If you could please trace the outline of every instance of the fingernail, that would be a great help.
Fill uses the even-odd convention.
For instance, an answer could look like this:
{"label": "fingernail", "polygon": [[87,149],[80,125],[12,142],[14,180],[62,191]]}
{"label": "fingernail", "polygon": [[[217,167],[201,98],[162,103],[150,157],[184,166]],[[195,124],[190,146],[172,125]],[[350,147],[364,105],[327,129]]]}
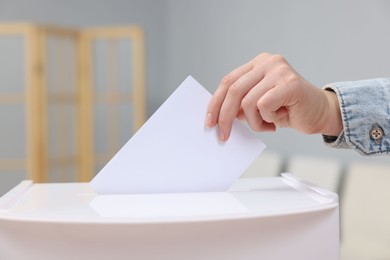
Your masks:
{"label": "fingernail", "polygon": [[206,116],[205,123],[205,127],[207,128],[211,128],[212,126],[212,114],[210,113],[209,112]]}
{"label": "fingernail", "polygon": [[226,140],[226,136],[221,128],[220,130],[219,128],[219,139],[221,142],[225,142]]}

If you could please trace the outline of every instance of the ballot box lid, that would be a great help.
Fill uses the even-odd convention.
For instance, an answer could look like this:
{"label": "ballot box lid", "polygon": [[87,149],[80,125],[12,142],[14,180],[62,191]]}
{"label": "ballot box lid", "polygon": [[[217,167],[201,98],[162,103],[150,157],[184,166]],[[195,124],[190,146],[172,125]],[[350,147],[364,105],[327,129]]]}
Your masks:
{"label": "ballot box lid", "polygon": [[0,199],[0,220],[17,221],[71,223],[104,223],[108,224],[123,223],[154,223],[208,221],[250,218],[257,218],[293,214],[308,214],[338,207],[338,196],[334,193],[297,178],[290,174],[282,174],[282,177],[254,178],[239,179],[227,192],[181,193],[147,194],[97,195],[88,183],[57,183],[35,184],[30,181],[23,181]]}

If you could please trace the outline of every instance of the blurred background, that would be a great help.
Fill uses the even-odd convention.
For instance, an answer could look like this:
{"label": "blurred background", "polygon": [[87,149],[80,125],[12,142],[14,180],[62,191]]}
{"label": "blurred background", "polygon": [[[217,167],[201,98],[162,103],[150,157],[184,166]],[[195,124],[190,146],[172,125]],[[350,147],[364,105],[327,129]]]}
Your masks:
{"label": "blurred background", "polygon": [[[136,130],[164,101],[188,75],[192,75],[212,93],[224,75],[264,51],[281,54],[308,80],[319,87],[332,82],[390,76],[390,2],[385,0],[275,1],[244,0],[240,1],[206,0],[189,1],[169,0],[76,0],[0,0],[0,196],[24,179],[32,178],[38,181],[88,181],[131,136]],[[258,133],[269,148],[248,170],[243,177],[278,175],[281,171],[288,171],[339,193],[341,202],[343,254],[351,259],[390,259],[390,209],[387,205],[390,198],[390,161],[388,157],[363,157],[354,151],[331,149],[324,145],[320,135],[304,135],[289,129],[280,129],[275,133]]]}

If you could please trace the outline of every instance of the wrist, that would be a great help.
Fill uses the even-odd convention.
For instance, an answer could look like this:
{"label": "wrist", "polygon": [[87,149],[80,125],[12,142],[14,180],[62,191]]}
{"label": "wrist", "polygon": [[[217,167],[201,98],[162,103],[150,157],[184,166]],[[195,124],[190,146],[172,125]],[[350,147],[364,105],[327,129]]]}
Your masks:
{"label": "wrist", "polygon": [[342,119],[341,114],[339,102],[336,93],[331,90],[323,90],[325,96],[327,101],[327,105],[324,113],[324,117],[325,121],[322,129],[321,134],[329,136],[339,136],[343,129]]}

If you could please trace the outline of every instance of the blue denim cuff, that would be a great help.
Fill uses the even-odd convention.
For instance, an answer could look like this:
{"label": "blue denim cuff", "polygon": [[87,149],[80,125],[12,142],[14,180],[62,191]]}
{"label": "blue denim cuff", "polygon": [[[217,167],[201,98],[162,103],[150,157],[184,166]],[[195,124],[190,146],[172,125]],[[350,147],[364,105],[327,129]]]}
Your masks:
{"label": "blue denim cuff", "polygon": [[343,148],[348,149],[350,148],[347,143],[345,139],[344,131],[342,131],[338,137],[336,136],[331,136],[323,135],[323,140],[328,146],[336,148]]}
{"label": "blue denim cuff", "polygon": [[[339,101],[343,124],[344,131],[337,137],[323,136],[325,143],[332,147],[341,148],[349,148],[354,149],[364,155],[373,155],[390,154],[390,78],[374,79],[357,81],[341,82],[326,85],[325,89],[333,90],[337,95]],[[379,138],[374,132],[379,129],[380,133]]]}

